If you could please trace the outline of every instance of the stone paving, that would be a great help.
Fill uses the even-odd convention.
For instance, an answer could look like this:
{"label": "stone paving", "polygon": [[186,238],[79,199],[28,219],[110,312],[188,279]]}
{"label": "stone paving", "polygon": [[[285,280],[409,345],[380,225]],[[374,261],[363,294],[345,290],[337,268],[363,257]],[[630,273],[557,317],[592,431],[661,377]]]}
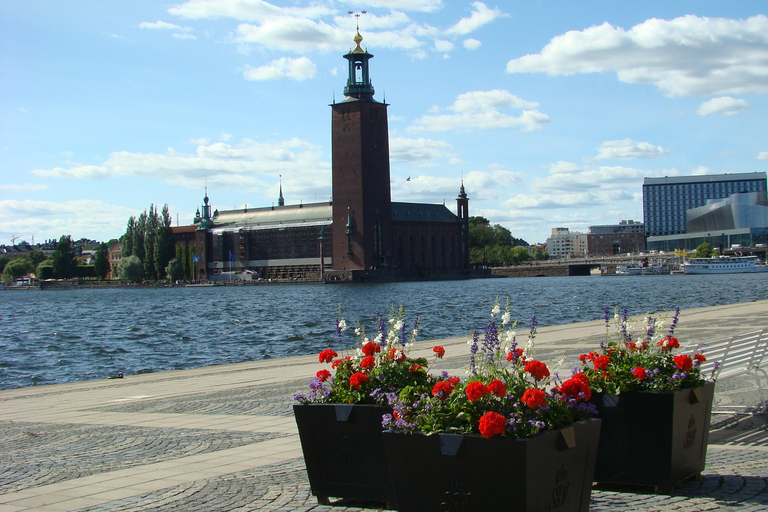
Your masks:
{"label": "stone paving", "polygon": [[[315,355],[181,371],[140,375],[119,379],[0,391],[0,511],[226,511],[347,511],[380,510],[381,504],[336,502],[333,506],[318,505],[309,488],[291,409],[291,394],[302,389],[319,366]],[[644,494],[642,489],[593,489],[590,511],[637,511],[768,510],[768,428],[764,414],[713,414],[706,469],[700,480],[689,482],[673,495]],[[682,341],[711,338],[768,327],[768,301],[683,311],[677,334]],[[604,332],[602,321],[540,329],[537,339],[537,357],[551,363],[565,355],[564,371],[572,366],[578,354],[593,346]],[[758,390],[752,378],[740,377],[719,381],[716,388],[716,406],[758,404]],[[449,353],[436,369],[460,370],[466,363],[466,337],[439,341]],[[418,343],[414,355],[427,355],[435,342]]]}

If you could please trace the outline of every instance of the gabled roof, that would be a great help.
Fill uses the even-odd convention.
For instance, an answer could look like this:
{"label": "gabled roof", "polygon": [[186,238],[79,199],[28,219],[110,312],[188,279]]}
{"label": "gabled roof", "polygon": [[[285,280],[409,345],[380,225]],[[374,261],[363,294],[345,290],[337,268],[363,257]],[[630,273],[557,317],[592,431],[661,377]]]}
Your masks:
{"label": "gabled roof", "polygon": [[406,222],[447,222],[454,223],[458,221],[458,217],[444,205],[437,204],[411,203],[392,202],[392,220]]}

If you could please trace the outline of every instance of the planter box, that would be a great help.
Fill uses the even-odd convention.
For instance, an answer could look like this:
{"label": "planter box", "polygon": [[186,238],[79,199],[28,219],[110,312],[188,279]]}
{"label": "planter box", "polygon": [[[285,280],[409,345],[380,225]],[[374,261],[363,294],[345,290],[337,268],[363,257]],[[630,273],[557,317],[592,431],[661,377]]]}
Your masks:
{"label": "planter box", "polygon": [[329,497],[369,501],[387,502],[387,508],[396,508],[395,500],[389,475],[389,470],[382,442],[382,415],[393,411],[390,407],[370,405],[310,404],[294,404],[294,412],[312,493],[320,504],[330,505]]}
{"label": "planter box", "polygon": [[703,387],[672,392],[627,392],[616,395],[595,394],[592,399],[599,412],[598,417],[603,420],[595,474],[595,482],[609,484],[620,484],[653,487],[656,493],[669,494],[684,481],[698,476],[704,470],[714,392],[714,383],[708,383]]}
{"label": "planter box", "polygon": [[458,511],[464,512],[473,511],[551,511],[572,512],[588,510],[601,420],[594,419],[525,439],[496,437],[488,439],[475,435],[436,434],[431,436],[384,431],[384,440],[399,512]]}

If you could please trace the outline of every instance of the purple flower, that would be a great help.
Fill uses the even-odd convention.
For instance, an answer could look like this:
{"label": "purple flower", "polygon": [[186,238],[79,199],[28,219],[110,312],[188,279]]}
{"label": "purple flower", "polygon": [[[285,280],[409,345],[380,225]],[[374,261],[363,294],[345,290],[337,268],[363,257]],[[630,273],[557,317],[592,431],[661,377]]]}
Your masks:
{"label": "purple flower", "polygon": [[668,337],[673,337],[674,331],[676,326],[678,322],[678,318],[680,313],[680,308],[678,307],[680,306],[676,307],[674,315],[667,334]]}

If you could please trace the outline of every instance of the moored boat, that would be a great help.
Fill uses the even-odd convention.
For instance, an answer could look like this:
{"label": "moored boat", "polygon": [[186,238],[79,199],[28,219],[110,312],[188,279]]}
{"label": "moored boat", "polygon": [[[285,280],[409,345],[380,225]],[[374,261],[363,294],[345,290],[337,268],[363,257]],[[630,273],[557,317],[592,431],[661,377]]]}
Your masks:
{"label": "moored boat", "polygon": [[686,274],[709,274],[732,273],[740,273],[761,272],[768,271],[768,266],[761,264],[756,256],[721,256],[710,258],[694,258],[683,264],[683,272]]}

